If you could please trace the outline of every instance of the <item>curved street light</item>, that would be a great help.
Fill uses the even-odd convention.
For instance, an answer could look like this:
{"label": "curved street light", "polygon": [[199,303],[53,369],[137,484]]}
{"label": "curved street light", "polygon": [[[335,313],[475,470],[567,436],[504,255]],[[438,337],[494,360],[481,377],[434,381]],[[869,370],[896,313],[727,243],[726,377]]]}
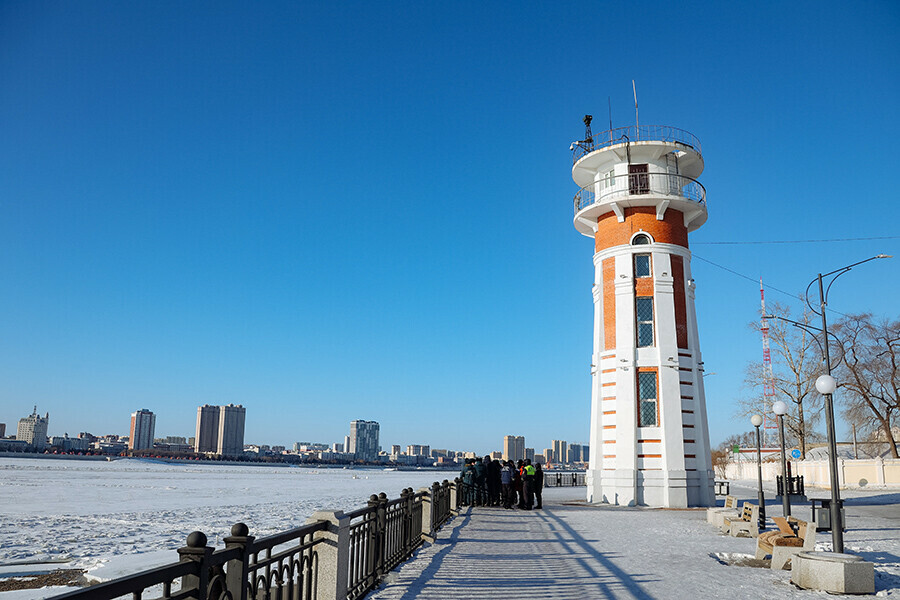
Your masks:
{"label": "curved street light", "polygon": [[[829,456],[831,499],[830,510],[833,544],[833,551],[837,553],[843,553],[843,525],[841,518],[836,439],[834,417],[833,394],[837,384],[831,374],[826,311],[828,293],[836,279],[856,266],[876,259],[891,258],[890,255],[880,254],[818,276],[810,282],[806,289],[805,296],[806,303],[812,311],[821,316],[822,322],[822,330],[824,338],[823,351],[826,374],[817,379],[816,386],[818,391],[825,396],[826,412],[826,424],[829,448]],[[819,297],[819,310],[814,309],[809,300],[809,288],[818,281]],[[823,280],[830,277],[827,287],[823,285]],[[822,380],[822,388],[818,385]]]}
{"label": "curved street light", "polygon": [[787,472],[787,468],[784,427],[784,416],[787,412],[788,407],[786,403],[782,401],[776,401],[772,408],[777,417],[779,427],[781,451],[782,475],[782,495],[783,513],[785,517],[791,516],[791,508],[789,494],[790,487]]}
{"label": "curved street light", "polygon": [[762,531],[765,527],[766,518],[765,509],[765,503],[762,480],[761,459],[761,448],[760,427],[763,422],[762,416],[756,414],[751,417],[751,424],[755,427],[756,431],[757,460],[758,474],[758,500],[759,506],[758,529]]}

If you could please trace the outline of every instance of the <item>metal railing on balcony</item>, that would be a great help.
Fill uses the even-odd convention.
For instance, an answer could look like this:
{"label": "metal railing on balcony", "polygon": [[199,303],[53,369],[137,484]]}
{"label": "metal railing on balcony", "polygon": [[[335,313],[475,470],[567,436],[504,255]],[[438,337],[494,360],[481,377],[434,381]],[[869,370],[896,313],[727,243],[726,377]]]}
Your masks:
{"label": "metal railing on balcony", "polygon": [[573,144],[573,163],[589,153],[603,148],[628,141],[632,142],[645,141],[661,141],[681,144],[693,150],[698,154],[702,154],[700,142],[698,138],[689,132],[675,127],[656,125],[645,125],[641,126],[630,126],[613,129],[598,133],[593,135],[592,139],[580,141]]}
{"label": "metal railing on balcony", "polygon": [[574,196],[574,212],[576,213],[589,206],[622,197],[635,197],[644,195],[665,196],[671,196],[696,202],[702,204],[706,204],[706,191],[702,184],[691,178],[681,175],[665,173],[633,173],[605,178],[579,190]]}

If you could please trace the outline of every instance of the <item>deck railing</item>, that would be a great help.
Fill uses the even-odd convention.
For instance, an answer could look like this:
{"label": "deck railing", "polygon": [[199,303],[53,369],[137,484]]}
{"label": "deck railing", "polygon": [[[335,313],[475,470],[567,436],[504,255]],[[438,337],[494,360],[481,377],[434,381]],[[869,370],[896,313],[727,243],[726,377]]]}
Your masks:
{"label": "deck railing", "polygon": [[576,142],[572,145],[573,155],[573,163],[591,152],[620,143],[646,141],[659,141],[680,144],[701,154],[701,146],[698,138],[689,132],[675,127],[656,125],[644,125],[642,126],[630,126],[613,129],[594,134],[591,140],[587,140]]}
{"label": "deck railing", "polygon": [[222,550],[207,546],[207,536],[197,531],[190,533],[185,547],[178,549],[178,562],[59,595],[56,599],[79,600],[98,600],[158,598],[165,600],[354,600],[363,596],[379,584],[385,574],[407,560],[425,540],[433,540],[437,530],[460,510],[459,479],[452,483],[446,480],[415,492],[410,488],[404,489],[398,499],[389,500],[384,493],[371,496],[366,507],[346,514],[340,511],[316,512],[306,525],[259,539],[249,535],[249,528],[241,522],[233,526]]}
{"label": "deck railing", "polygon": [[623,197],[636,197],[644,195],[663,196],[671,196],[696,202],[700,204],[706,204],[706,191],[703,185],[691,178],[681,175],[665,173],[632,173],[609,177],[593,183],[578,191],[574,197],[574,210],[576,214],[581,210],[591,205]]}

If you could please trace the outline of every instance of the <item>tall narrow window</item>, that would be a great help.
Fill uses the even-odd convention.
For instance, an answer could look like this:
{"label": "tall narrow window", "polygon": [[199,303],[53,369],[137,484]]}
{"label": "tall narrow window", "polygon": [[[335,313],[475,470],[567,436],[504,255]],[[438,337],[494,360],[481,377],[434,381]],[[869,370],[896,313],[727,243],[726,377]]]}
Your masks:
{"label": "tall narrow window", "polygon": [[635,301],[637,333],[637,347],[649,347],[654,345],[653,310],[653,296],[649,297],[636,297]]}
{"label": "tall narrow window", "polygon": [[642,278],[651,276],[650,259],[650,254],[636,254],[634,257],[634,273],[635,277]]}
{"label": "tall narrow window", "polygon": [[603,175],[602,184],[602,188],[605,189],[611,188],[615,186],[615,170],[610,170]]}
{"label": "tall narrow window", "polygon": [[638,396],[639,400],[638,421],[638,427],[658,426],[657,413],[657,383],[656,372],[652,371],[646,371],[644,372],[638,372]]}

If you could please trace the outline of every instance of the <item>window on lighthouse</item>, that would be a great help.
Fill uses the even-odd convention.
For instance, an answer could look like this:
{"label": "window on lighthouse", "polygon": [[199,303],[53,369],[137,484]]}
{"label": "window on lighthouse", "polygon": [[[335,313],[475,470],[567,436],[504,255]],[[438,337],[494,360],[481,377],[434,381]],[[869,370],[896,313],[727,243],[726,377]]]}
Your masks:
{"label": "window on lighthouse", "polygon": [[634,258],[634,271],[635,277],[639,278],[650,277],[651,275],[650,258],[650,254],[637,254]]}
{"label": "window on lighthouse", "polygon": [[654,345],[653,310],[653,296],[646,297],[636,297],[635,302],[636,313],[637,347],[649,347]]}
{"label": "window on lighthouse", "polygon": [[638,372],[638,392],[639,402],[638,427],[652,427],[658,425],[657,414],[657,385],[656,372],[652,371]]}

